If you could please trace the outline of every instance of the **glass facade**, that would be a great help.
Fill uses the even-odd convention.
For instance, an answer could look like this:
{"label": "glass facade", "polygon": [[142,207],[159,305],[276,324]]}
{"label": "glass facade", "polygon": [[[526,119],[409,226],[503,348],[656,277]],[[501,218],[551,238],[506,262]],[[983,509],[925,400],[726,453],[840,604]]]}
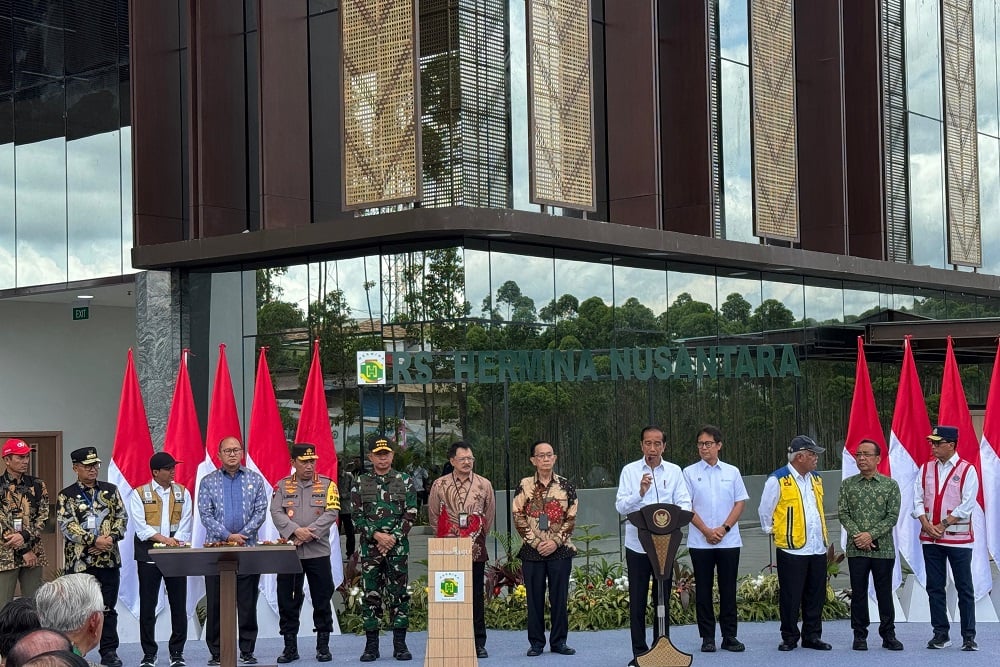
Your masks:
{"label": "glass facade", "polygon": [[[648,423],[662,424],[668,436],[668,458],[682,465],[696,460],[694,437],[702,423],[715,423],[724,431],[729,460],[748,474],[766,474],[782,462],[788,440],[796,433],[810,433],[828,449],[823,467],[838,468],[853,387],[856,336],[888,308],[935,319],[999,315],[1000,301],[944,292],[916,292],[876,283],[823,280],[673,262],[629,259],[472,240],[420,250],[385,247],[365,256],[314,258],[303,264],[256,270],[257,310],[244,318],[242,333],[246,351],[266,346],[288,436],[293,437],[313,340],[318,339],[339,456],[352,458],[360,454],[362,438],[382,429],[407,444],[401,456],[426,455],[432,466],[444,464],[447,445],[461,437],[477,449],[477,469],[505,489],[528,472],[525,451],[535,439],[548,439],[560,453],[560,471],[582,487],[614,486],[620,466],[637,456],[639,431]],[[869,353],[869,365],[884,426],[890,423],[898,375],[899,345]],[[357,387],[356,351],[385,350],[390,358],[386,387]],[[528,376],[512,360],[521,354],[523,359],[576,359],[557,373]],[[929,404],[935,406],[940,388],[940,359],[917,360]],[[967,365],[963,370],[970,404],[985,401],[987,370]],[[231,360],[236,383],[253,378],[255,354],[244,354],[246,368]],[[792,351],[797,372],[766,373],[768,362],[785,369],[784,345]],[[729,371],[703,361],[730,349]],[[416,377],[415,357],[426,352],[426,383]],[[202,331],[191,331],[191,340],[207,340]],[[587,351],[593,363],[588,370],[581,351]],[[192,327],[212,326],[209,321],[193,321]]]}
{"label": "glass facade", "polygon": [[1000,276],[1000,198],[1000,110],[1000,86],[998,82],[1000,67],[997,50],[997,24],[1000,19],[1000,4],[995,0],[973,0],[974,26],[977,105],[980,201],[983,253],[983,272]]}
{"label": "glass facade", "polygon": [[748,3],[740,0],[718,0],[717,26],[720,68],[719,105],[721,109],[721,140],[722,238],[735,241],[758,242],[753,232],[753,191],[752,180],[751,101]]}
{"label": "glass facade", "polygon": [[129,254],[132,240],[131,153],[129,109],[128,25],[127,0],[66,0],[62,2],[0,2],[0,43],[11,46],[0,53],[0,290],[115,276],[132,272]]}

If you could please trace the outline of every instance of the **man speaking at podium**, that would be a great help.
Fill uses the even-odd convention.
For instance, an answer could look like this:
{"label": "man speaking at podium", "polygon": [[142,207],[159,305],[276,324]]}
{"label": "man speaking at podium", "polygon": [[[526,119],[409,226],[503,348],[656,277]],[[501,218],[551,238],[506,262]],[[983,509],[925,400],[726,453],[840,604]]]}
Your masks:
{"label": "man speaking at podium", "polygon": [[[641,433],[640,444],[643,456],[638,460],[628,464],[622,469],[616,499],[616,511],[624,516],[639,510],[644,506],[657,503],[674,504],[689,512],[692,508],[691,498],[680,467],[662,459],[665,446],[663,430],[655,426],[646,426]],[[649,647],[646,641],[646,612],[651,591],[653,600],[658,600],[658,582],[653,576],[652,565],[640,542],[637,528],[630,522],[625,522],[626,565],[628,570],[630,619],[633,659],[629,664],[636,664],[635,657],[648,651]],[[653,634],[654,643],[658,636],[658,629],[654,623]],[[663,583],[669,588],[671,583],[669,579]]]}

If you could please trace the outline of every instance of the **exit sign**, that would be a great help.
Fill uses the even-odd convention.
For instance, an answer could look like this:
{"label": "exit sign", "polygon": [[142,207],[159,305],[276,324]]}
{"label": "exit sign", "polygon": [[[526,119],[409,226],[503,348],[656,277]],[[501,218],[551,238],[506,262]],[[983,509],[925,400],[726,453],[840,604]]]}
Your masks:
{"label": "exit sign", "polygon": [[72,317],[73,321],[81,320],[85,320],[89,319],[89,307],[74,307]]}

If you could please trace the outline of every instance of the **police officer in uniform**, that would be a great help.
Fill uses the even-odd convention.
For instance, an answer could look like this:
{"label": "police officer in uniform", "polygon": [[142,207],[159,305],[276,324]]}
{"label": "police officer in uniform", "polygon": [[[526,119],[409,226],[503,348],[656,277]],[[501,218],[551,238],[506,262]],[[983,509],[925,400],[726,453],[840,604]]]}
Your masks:
{"label": "police officer in uniform", "polygon": [[367,639],[364,651],[360,658],[363,663],[379,659],[379,624],[387,607],[392,620],[393,638],[393,656],[398,660],[411,660],[412,656],[405,643],[408,624],[409,596],[406,590],[407,585],[408,533],[417,517],[417,498],[408,474],[391,469],[394,453],[385,436],[379,436],[371,443],[369,457],[373,470],[359,473],[350,492],[356,529],[359,537],[364,601],[362,615]]}
{"label": "police officer in uniform", "polygon": [[163,577],[158,567],[149,557],[150,549],[159,543],[169,547],[186,546],[191,540],[193,517],[193,503],[189,491],[183,486],[174,482],[176,460],[168,452],[159,452],[150,457],[151,481],[135,489],[128,499],[129,517],[134,526],[134,555],[139,583],[139,625],[140,641],[144,656],[139,667],[154,667],[156,663],[157,647],[155,639],[156,611],[161,577],[164,583],[170,608],[171,632],[168,644],[171,667],[186,667],[183,655],[187,634],[186,577]]}
{"label": "police officer in uniform", "polygon": [[100,643],[101,664],[107,667],[122,667],[122,662],[117,654],[118,643],[116,606],[120,585],[121,559],[118,542],[124,538],[128,519],[123,501],[116,486],[97,479],[101,462],[95,447],[84,447],[72,451],[70,455],[77,481],[60,491],[57,502],[57,521],[64,540],[65,573],[85,573],[93,575],[100,584],[105,606],[103,628]]}
{"label": "police officer in uniform", "polygon": [[279,610],[279,628],[284,640],[284,650],[277,662],[283,664],[299,659],[297,641],[303,597],[303,582],[308,578],[314,612],[313,619],[317,635],[316,661],[327,662],[333,660],[329,648],[329,637],[333,627],[331,600],[334,588],[330,557],[331,553],[330,530],[336,522],[340,506],[338,485],[329,478],[315,473],[317,454],[313,444],[293,444],[291,450],[291,462],[295,472],[278,482],[273,492],[269,509],[272,520],[281,536],[296,545],[296,551],[302,566],[302,572],[295,574],[278,574],[277,579],[277,595]]}

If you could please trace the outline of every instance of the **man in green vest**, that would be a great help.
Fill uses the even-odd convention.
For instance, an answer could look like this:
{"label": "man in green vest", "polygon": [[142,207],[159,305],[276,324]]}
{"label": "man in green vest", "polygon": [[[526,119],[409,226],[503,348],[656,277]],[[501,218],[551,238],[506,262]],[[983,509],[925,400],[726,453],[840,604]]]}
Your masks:
{"label": "man in green vest", "polygon": [[185,667],[183,652],[187,636],[186,577],[163,577],[157,566],[149,557],[149,551],[158,545],[177,547],[189,545],[191,539],[193,512],[192,499],[187,489],[174,481],[176,461],[168,452],[158,452],[150,458],[152,480],[135,489],[128,499],[129,517],[135,527],[134,549],[139,585],[139,630],[143,656],[140,667],[155,667],[158,648],[155,639],[156,609],[159,600],[160,580],[164,582],[170,609],[171,633],[168,644],[171,667]]}
{"label": "man in green vest", "polygon": [[[822,632],[821,615],[826,596],[826,555],[828,540],[824,513],[822,480],[815,472],[819,454],[826,451],[808,436],[798,435],[793,438],[788,448],[788,464],[771,473],[765,484],[759,508],[759,518],[764,532],[773,535],[777,551],[776,560],[780,592],[779,597],[780,631],[783,638],[777,649],[790,652],[797,647],[801,636],[801,647],[827,651],[832,646],[821,639]],[[802,617],[802,629],[800,634],[798,623],[800,609]]]}

